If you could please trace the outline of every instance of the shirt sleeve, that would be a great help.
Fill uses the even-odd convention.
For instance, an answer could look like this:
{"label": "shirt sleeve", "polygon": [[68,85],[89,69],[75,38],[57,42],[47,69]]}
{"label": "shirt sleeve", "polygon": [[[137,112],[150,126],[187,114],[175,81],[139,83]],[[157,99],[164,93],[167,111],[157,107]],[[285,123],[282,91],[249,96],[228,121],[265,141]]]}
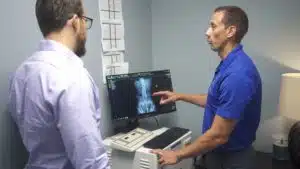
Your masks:
{"label": "shirt sleeve", "polygon": [[220,104],[217,110],[216,114],[224,118],[231,119],[239,120],[243,117],[245,108],[249,103],[251,100],[253,94],[254,86],[253,88],[253,83],[250,78],[245,76],[243,77],[240,75],[229,75],[229,76],[225,78],[220,87],[220,94],[219,101],[220,99]]}
{"label": "shirt sleeve", "polygon": [[62,139],[64,144],[67,155],[73,165],[75,169],[109,169],[108,159],[102,140],[100,132],[95,118],[94,101],[91,96],[91,88],[83,83],[77,82],[79,83],[74,83],[61,93],[58,103],[57,114],[58,118],[57,120],[58,124],[57,125],[61,134]]}

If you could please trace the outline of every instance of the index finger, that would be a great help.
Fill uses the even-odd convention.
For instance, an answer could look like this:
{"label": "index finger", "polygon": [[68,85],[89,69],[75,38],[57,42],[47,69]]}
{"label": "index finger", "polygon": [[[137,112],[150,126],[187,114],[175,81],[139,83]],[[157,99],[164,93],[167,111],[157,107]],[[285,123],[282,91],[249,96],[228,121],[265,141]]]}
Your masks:
{"label": "index finger", "polygon": [[151,95],[156,96],[166,95],[168,91],[157,91],[159,92],[155,92]]}

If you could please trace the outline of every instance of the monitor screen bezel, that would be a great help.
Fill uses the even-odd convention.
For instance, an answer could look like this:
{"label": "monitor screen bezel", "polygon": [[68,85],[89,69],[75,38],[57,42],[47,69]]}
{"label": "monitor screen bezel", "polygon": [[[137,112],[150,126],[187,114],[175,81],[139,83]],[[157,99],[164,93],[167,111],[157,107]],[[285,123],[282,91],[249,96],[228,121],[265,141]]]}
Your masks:
{"label": "monitor screen bezel", "polygon": [[[175,108],[173,109],[175,110],[164,112],[159,112],[157,111],[141,114],[131,117],[125,118],[115,118],[113,115],[113,108],[111,102],[112,102],[112,98],[111,94],[110,89],[107,83],[108,83],[109,80],[115,77],[118,77],[124,75],[124,76],[128,76],[132,77],[132,76],[140,74],[153,73],[164,73],[166,72],[170,74],[170,79],[171,77],[171,73],[170,69],[163,69],[161,70],[145,71],[139,72],[135,72],[131,73],[123,74],[107,75],[106,78],[106,83],[109,100],[110,109],[111,117],[112,121],[116,121],[131,120],[142,119],[146,118],[160,115],[165,114],[173,113],[177,111],[177,106],[175,102],[173,103]],[[171,87],[170,91],[173,91],[173,84],[171,79],[170,84],[171,82]]]}

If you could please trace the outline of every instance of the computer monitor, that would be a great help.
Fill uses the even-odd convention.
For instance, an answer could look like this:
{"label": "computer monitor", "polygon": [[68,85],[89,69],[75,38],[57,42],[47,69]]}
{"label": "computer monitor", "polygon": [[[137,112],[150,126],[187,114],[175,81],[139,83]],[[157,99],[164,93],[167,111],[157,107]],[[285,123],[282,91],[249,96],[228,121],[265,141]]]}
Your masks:
{"label": "computer monitor", "polygon": [[153,71],[133,73],[126,74],[112,75],[106,76],[108,93],[111,107],[111,111],[112,119],[115,120],[138,119],[176,111],[176,103],[171,103],[163,105],[160,104],[160,96],[152,96],[153,93],[157,91],[162,91],[164,90],[173,91],[171,76],[170,70],[159,70],[157,71]]}

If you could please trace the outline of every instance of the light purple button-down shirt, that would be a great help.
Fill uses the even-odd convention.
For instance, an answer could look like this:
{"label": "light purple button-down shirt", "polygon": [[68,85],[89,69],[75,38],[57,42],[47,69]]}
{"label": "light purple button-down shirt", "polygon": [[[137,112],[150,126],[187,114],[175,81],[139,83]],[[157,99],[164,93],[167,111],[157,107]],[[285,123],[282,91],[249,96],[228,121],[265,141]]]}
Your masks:
{"label": "light purple button-down shirt", "polygon": [[100,110],[98,89],[89,73],[84,67],[82,60],[70,50],[61,44],[57,42],[49,40],[41,40],[39,50],[35,53],[19,66],[14,75],[10,80],[9,101],[9,110],[18,127],[22,137],[24,144],[29,152],[29,160],[26,166],[27,169],[108,169],[108,159],[100,132]]}

